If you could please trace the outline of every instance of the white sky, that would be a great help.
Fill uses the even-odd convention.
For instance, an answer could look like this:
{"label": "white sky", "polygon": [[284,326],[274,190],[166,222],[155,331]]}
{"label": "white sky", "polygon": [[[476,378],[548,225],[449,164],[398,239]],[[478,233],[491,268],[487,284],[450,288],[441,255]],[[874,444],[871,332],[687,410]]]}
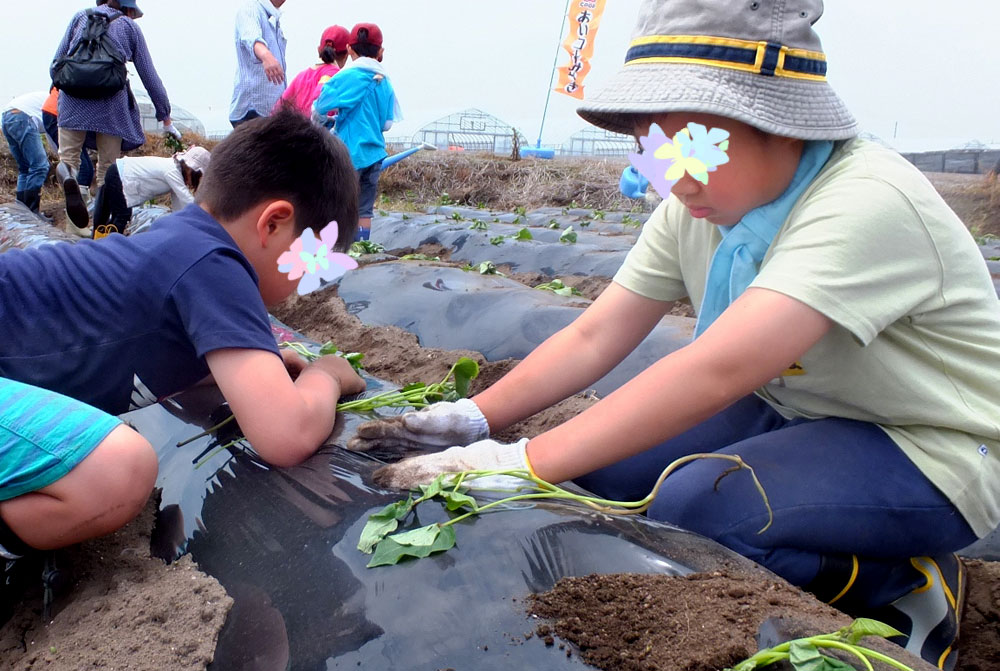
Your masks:
{"label": "white sky", "polygon": [[[554,56],[564,18],[565,0],[423,0],[371,0],[367,2],[333,2],[322,0],[287,0],[283,8],[289,78],[316,61],[316,49],[322,29],[336,22],[349,28],[358,21],[378,22],[385,36],[385,62],[407,118],[388,134],[394,137],[412,134],[426,123],[468,107],[477,107],[517,127],[533,142],[537,136]],[[995,44],[1000,18],[1000,4],[985,0],[827,0],[824,17],[816,24],[829,60],[829,80],[867,131],[891,140],[895,130],[900,148],[946,148],[971,140],[1000,143],[1000,51]],[[172,102],[196,114],[210,131],[228,129],[228,111],[234,71],[233,15],[242,0],[138,0],[146,15],[139,22]],[[3,1],[4,36],[0,44],[0,101],[48,86],[48,65],[73,12],[91,4],[81,0]],[[595,92],[619,69],[641,0],[608,0],[586,86]],[[586,124],[574,113],[577,100],[553,93],[542,143],[559,144]],[[561,52],[559,65],[568,58]]]}

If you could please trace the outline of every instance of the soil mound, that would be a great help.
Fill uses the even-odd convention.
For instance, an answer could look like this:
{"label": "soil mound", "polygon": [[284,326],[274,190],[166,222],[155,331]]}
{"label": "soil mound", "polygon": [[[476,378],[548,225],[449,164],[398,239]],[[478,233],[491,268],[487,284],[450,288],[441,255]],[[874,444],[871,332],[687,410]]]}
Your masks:
{"label": "soil mound", "polygon": [[43,668],[49,671],[77,671],[85,668],[131,670],[165,669],[193,671],[204,670],[213,659],[217,638],[233,602],[216,579],[200,571],[188,555],[169,565],[150,556],[150,539],[158,503],[155,496],[137,519],[114,534],[57,552],[58,565],[67,570],[74,580],[68,594],[54,601],[54,616],[47,622],[42,619],[42,580],[30,587],[11,619],[0,630],[0,669],[18,671]]}

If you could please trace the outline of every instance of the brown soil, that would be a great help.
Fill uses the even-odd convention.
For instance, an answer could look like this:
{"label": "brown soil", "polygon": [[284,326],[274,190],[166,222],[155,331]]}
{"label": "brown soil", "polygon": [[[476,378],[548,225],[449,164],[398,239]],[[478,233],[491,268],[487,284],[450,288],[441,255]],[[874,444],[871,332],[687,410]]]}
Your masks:
{"label": "brown soil", "polygon": [[956,671],[994,671],[1000,668],[1000,562],[988,562],[977,560],[964,560],[968,573],[968,590],[961,625],[960,653]]}
{"label": "brown soil", "polygon": [[75,671],[81,669],[169,669],[202,670],[213,660],[217,637],[233,602],[215,579],[201,572],[188,556],[168,565],[150,556],[150,537],[157,505],[154,497],[136,520],[112,535],[70,548],[57,555],[60,567],[68,567],[75,581],[70,591],[55,601],[54,615],[48,623],[41,619],[42,602],[41,581],[30,588],[10,620],[0,628],[0,670],[20,671],[43,668],[49,671]]}
{"label": "brown soil", "polygon": [[[536,631],[545,644],[554,644],[553,634],[573,645],[586,662],[607,671],[717,671],[731,666],[756,653],[755,635],[764,621],[775,616],[783,619],[779,629],[795,637],[835,631],[850,622],[850,618],[782,580],[704,572],[683,577],[624,574],[561,579],[551,591],[531,597],[530,612],[546,620]],[[996,564],[968,561],[970,589],[963,626],[957,671],[984,671],[1000,669],[1000,623],[997,618],[1000,601]],[[881,641],[866,639],[865,643],[889,654],[917,670],[934,668]]]}

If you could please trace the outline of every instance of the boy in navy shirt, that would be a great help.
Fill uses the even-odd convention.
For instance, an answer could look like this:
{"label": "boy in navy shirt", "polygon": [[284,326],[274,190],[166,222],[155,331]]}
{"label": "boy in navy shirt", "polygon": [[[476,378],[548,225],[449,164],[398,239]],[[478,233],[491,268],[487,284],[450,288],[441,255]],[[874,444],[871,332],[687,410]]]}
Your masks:
{"label": "boy in navy shirt", "polygon": [[156,480],[157,460],[151,444],[113,415],[153,403],[209,378],[220,387],[248,440],[263,459],[276,466],[296,465],[315,452],[332,430],[338,397],[363,391],[364,383],[345,360],[330,355],[309,363],[276,347],[265,308],[286,298],[297,285],[278,269],[277,259],[308,226],[318,233],[331,221],[339,222],[339,242],[350,244],[357,218],[357,180],[347,151],[340,141],[292,111],[242,125],[217,147],[193,205],[159,220],[147,234],[11,251],[0,256],[0,320],[7,336],[0,340],[0,557],[12,561],[32,549],[53,549],[112,532],[140,512]]}

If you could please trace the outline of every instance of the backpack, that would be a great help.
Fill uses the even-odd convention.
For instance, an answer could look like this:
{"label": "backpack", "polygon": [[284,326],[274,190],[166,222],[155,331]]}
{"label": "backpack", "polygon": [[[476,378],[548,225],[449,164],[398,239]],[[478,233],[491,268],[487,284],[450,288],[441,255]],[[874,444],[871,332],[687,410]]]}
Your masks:
{"label": "backpack", "polygon": [[127,73],[125,61],[108,32],[111,23],[122,15],[110,17],[93,9],[86,11],[87,23],[79,40],[68,54],[56,60],[52,68],[53,86],[73,97],[88,99],[103,99],[111,96],[124,88],[127,82]]}

